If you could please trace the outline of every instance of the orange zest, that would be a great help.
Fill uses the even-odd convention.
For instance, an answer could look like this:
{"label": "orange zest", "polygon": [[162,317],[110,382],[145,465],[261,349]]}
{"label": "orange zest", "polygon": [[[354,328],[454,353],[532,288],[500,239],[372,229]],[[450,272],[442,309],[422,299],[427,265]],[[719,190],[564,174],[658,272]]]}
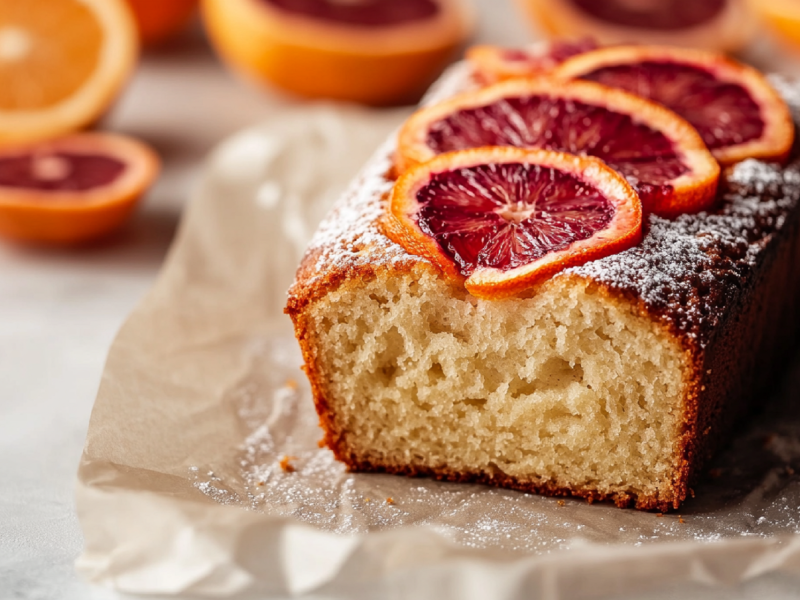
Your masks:
{"label": "orange zest", "polygon": [[494,299],[522,294],[564,269],[620,252],[639,243],[642,237],[642,207],[636,192],[622,177],[598,159],[542,150],[529,150],[506,147],[486,147],[440,155],[428,162],[411,168],[396,182],[383,223],[384,233],[411,253],[429,259],[454,283],[463,284],[471,294],[481,298]]}
{"label": "orange zest", "polygon": [[0,150],[0,235],[19,241],[50,244],[74,244],[93,240],[114,231],[130,216],[138,200],[151,184],[159,172],[159,160],[153,151],[138,141],[119,135],[92,133],[83,133],[29,146]]}
{"label": "orange zest", "polygon": [[434,10],[432,14],[408,21],[367,24],[358,22],[358,11],[369,10],[379,5],[389,6],[393,3],[334,3],[316,2],[304,3],[310,6],[325,5],[337,18],[325,17],[287,10],[283,5],[300,5],[292,2],[278,4],[270,0],[202,0],[204,22],[213,44],[228,64],[248,78],[308,97],[321,97],[381,105],[413,101],[420,96],[446,65],[472,30],[472,16],[464,0],[421,0]]}
{"label": "orange zest", "polygon": [[42,140],[85,127],[97,120],[109,107],[130,75],[138,56],[138,43],[134,20],[125,0],[14,0],[0,3],[0,145]]}

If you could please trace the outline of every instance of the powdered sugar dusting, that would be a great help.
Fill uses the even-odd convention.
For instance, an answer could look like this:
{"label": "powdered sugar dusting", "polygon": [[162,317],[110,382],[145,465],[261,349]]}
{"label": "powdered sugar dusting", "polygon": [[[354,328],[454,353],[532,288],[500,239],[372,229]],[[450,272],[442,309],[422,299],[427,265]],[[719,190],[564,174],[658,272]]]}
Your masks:
{"label": "powdered sugar dusting", "polygon": [[[565,271],[563,275],[580,275],[640,301],[644,308],[661,319],[699,347],[705,346],[724,315],[724,310],[750,286],[759,261],[774,234],[785,227],[800,198],[800,160],[796,159],[785,168],[749,159],[728,170],[721,184],[724,191],[719,206],[714,212],[683,216],[671,221],[651,215],[643,243],[627,251]],[[331,272],[345,272],[367,265],[373,268],[399,263],[414,264],[425,260],[411,255],[384,235],[377,226],[393,183],[389,176],[395,141],[393,136],[378,152],[324,223],[313,240],[301,276],[291,293],[306,292]],[[440,100],[474,84],[474,73],[462,64],[447,75],[432,98]],[[795,114],[800,116],[800,85],[773,77],[773,82],[786,99]]]}

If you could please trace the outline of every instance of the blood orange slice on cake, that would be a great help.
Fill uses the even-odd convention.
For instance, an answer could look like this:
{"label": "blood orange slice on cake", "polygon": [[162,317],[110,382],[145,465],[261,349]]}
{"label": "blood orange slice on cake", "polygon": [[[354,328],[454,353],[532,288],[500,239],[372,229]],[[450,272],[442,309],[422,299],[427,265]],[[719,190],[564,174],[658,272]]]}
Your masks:
{"label": "blood orange slice on cake", "polygon": [[478,297],[499,298],[522,293],[563,269],[616,253],[636,245],[641,239],[642,210],[638,196],[624,178],[597,159],[541,150],[528,150],[504,147],[491,147],[444,154],[427,163],[414,167],[399,179],[393,191],[384,225],[388,235],[412,253],[426,257],[437,265],[453,280],[463,282],[470,293]]}
{"label": "blood orange slice on cake", "polygon": [[397,165],[399,173],[442,153],[486,146],[506,146],[545,149],[598,157],[626,177],[640,195],[645,212],[668,217],[709,208],[714,202],[719,175],[719,166],[693,127],[683,119],[661,106],[626,92],[584,81],[560,81],[542,77],[535,79],[513,79],[457,96],[450,100],[419,111],[408,120],[399,135]]}
{"label": "blood orange slice on cake", "polygon": [[485,83],[492,83],[516,77],[524,77],[549,72],[571,57],[596,49],[598,45],[590,38],[574,40],[556,40],[539,43],[520,49],[505,48],[491,45],[480,45],[469,48],[466,53],[466,58],[474,67],[479,78]]}
{"label": "blood orange slice on cake", "polygon": [[159,161],[155,153],[142,143],[120,135],[83,133],[29,146],[0,150],[0,234],[20,241],[69,244],[91,240],[108,233],[122,224],[132,211],[137,200],[153,181],[159,171]]}
{"label": "blood orange slice on cake", "polygon": [[782,161],[787,158],[794,138],[794,126],[788,107],[762,74],[750,67],[713,52],[669,47],[623,46],[596,50],[569,59],[556,69],[555,75],[564,78],[579,78],[623,89],[658,102],[682,116],[698,130],[710,150],[721,163],[728,164],[748,158]]}

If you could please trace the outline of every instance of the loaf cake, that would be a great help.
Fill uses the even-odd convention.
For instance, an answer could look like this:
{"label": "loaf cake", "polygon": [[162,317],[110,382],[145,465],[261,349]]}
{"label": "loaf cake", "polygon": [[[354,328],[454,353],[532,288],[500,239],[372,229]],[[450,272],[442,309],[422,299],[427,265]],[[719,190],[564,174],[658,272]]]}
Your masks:
{"label": "loaf cake", "polygon": [[[496,300],[479,299],[446,278],[428,259],[411,254],[386,236],[380,224],[394,180],[394,137],[376,154],[318,229],[300,266],[285,309],[293,320],[327,446],[352,470],[435,477],[441,480],[487,484],[550,495],[612,501],[619,506],[664,511],[680,507],[708,457],[726,441],[737,423],[766,394],[789,355],[799,325],[796,307],[800,299],[799,162],[793,158],[785,167],[749,160],[727,169],[722,178],[717,209],[669,220],[650,215],[640,246],[556,274],[530,295]],[[468,67],[460,65],[439,88],[439,97],[475,85]]]}

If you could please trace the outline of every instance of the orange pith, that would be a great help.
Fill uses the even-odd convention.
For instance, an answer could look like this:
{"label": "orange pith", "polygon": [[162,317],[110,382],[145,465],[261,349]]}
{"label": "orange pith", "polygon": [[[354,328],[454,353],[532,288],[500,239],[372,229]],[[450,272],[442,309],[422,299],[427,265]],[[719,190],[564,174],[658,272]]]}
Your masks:
{"label": "orange pith", "polygon": [[445,66],[472,29],[472,16],[463,0],[436,0],[440,10],[435,16],[424,20],[385,26],[359,26],[285,13],[260,0],[202,0],[204,21],[212,41],[224,59],[237,71],[258,82],[266,83],[303,96],[331,98],[380,105],[411,101],[419,97]]}
{"label": "orange pith", "polygon": [[[394,188],[383,223],[385,233],[410,252],[426,258],[439,267],[447,278],[455,284],[463,284],[472,295],[487,299],[496,299],[523,294],[564,269],[618,253],[641,242],[642,209],[637,194],[624,179],[597,159],[541,150],[529,150],[506,147],[488,147],[443,154],[424,164],[415,166],[400,178]],[[466,265],[459,266],[432,235],[429,224],[422,225],[419,216],[424,209],[420,198],[438,175],[475,177],[475,169],[487,169],[491,172],[502,167],[542,169],[546,180],[553,173],[559,173],[608,201],[608,219],[601,225],[578,238],[534,256],[528,263],[499,267],[473,264],[467,266],[471,271],[465,276],[462,271]],[[548,190],[535,184],[528,192],[518,191],[519,197],[500,196],[512,211],[523,207],[522,216],[493,216],[494,220],[507,219],[515,240],[517,228],[530,227],[536,232],[541,225],[531,225],[534,211],[539,203],[546,203]],[[568,210],[563,219],[580,223],[581,213]],[[542,214],[535,219],[556,219],[555,213]],[[493,213],[505,215],[503,207],[498,207]],[[469,235],[473,230],[468,226],[463,231]],[[490,245],[486,245],[481,253],[489,252]],[[534,196],[525,195],[533,189]]]}
{"label": "orange pith", "polygon": [[[469,111],[482,111],[487,107],[502,107],[502,116],[521,124],[540,135],[553,125],[561,127],[563,123],[546,124],[528,122],[519,114],[515,114],[511,103],[516,99],[541,98],[548,102],[553,101],[583,104],[623,116],[637,127],[641,125],[669,140],[676,158],[685,168],[684,172],[669,180],[664,192],[643,200],[645,211],[671,218],[685,212],[697,212],[708,208],[714,203],[720,168],[696,131],[685,121],[665,108],[634,95],[589,82],[577,81],[559,81],[545,76],[533,79],[512,79],[457,96],[449,100],[417,112],[406,122],[399,135],[396,168],[401,173],[414,166],[432,159],[437,153],[429,144],[429,135],[438,125]],[[508,144],[526,147],[541,147],[578,154],[593,154],[585,149],[594,141],[590,124],[581,123],[573,125],[566,147],[549,146],[544,142],[524,140],[517,130],[511,133],[522,141]],[[496,125],[488,118],[482,118],[480,129],[491,132]],[[506,144],[502,142],[486,143],[480,142],[467,147]]]}
{"label": "orange pith", "polygon": [[137,201],[157,176],[160,162],[156,154],[142,143],[127,137],[113,134],[83,133],[28,146],[22,146],[0,150],[0,162],[31,156],[42,166],[40,177],[58,177],[63,155],[99,157],[110,159],[121,165],[121,172],[109,182],[82,190],[54,189],[39,189],[0,182],[0,235],[17,241],[51,244],[73,244],[93,240],[118,228],[132,212]]}
{"label": "orange pith", "polygon": [[0,144],[33,141],[58,135],[86,126],[101,116],[116,96],[132,70],[137,56],[137,41],[133,18],[124,0],[25,0],[0,3],[0,102]]}
{"label": "orange pith", "polygon": [[[587,77],[603,69],[652,64],[663,64],[696,69],[710,74],[713,79],[724,85],[736,86],[743,89],[758,107],[760,117],[764,124],[763,134],[754,139],[710,149],[716,159],[724,165],[750,158],[778,161],[787,160],[794,138],[794,124],[787,105],[762,74],[753,68],[733,60],[722,54],[701,50],[656,46],[619,46],[591,51],[569,59],[554,70],[554,76],[566,79]],[[672,82],[673,98],[651,98],[657,101],[661,100],[669,108],[681,114],[681,103],[687,102],[687,94]],[[638,78],[637,93],[650,98],[649,83]],[[686,112],[685,117],[691,121],[692,116]],[[731,128],[737,127],[737,123],[730,123]]]}

